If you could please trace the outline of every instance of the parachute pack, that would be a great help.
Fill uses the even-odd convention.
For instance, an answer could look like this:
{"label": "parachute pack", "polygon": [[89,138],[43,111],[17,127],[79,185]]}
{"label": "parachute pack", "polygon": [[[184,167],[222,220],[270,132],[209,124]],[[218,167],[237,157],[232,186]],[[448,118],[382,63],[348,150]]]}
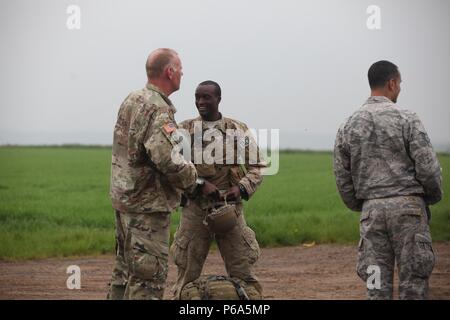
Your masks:
{"label": "parachute pack", "polygon": [[185,285],[181,290],[179,294],[179,299],[182,300],[258,300],[262,299],[261,294],[251,285],[247,284],[242,280],[225,276],[215,275],[205,275]]}

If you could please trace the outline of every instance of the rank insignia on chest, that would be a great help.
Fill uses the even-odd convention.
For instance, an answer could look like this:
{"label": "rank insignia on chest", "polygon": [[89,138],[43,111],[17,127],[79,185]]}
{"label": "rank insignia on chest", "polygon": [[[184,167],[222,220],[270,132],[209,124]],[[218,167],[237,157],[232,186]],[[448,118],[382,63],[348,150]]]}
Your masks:
{"label": "rank insignia on chest", "polygon": [[166,123],[163,127],[166,133],[170,134],[171,133],[176,130],[176,127],[174,123],[170,122],[168,123]]}

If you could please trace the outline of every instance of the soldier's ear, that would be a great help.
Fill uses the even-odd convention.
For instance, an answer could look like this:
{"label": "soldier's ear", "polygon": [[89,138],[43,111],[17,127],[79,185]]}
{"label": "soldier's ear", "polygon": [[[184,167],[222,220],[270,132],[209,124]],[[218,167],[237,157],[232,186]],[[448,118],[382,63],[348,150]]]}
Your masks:
{"label": "soldier's ear", "polygon": [[222,102],[221,101],[221,96],[218,96],[218,103]]}
{"label": "soldier's ear", "polygon": [[171,80],[173,76],[173,68],[170,66],[168,66],[165,71],[167,77]]}
{"label": "soldier's ear", "polygon": [[388,82],[388,88],[390,91],[394,91],[394,90],[396,86],[396,80],[394,79],[390,79]]}

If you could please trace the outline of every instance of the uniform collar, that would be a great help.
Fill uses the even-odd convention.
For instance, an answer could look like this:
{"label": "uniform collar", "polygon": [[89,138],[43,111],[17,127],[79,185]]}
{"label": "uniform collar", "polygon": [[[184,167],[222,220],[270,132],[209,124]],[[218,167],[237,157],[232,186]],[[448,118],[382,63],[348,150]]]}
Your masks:
{"label": "uniform collar", "polygon": [[384,96],[371,96],[366,100],[366,104],[385,103],[394,104],[390,99]]}
{"label": "uniform collar", "polygon": [[177,111],[175,107],[172,103],[170,99],[156,86],[150,83],[148,83],[147,82],[146,87],[148,90],[153,91],[159,94],[162,98],[169,106],[172,112],[174,113]]}
{"label": "uniform collar", "polygon": [[[216,121],[210,121],[212,122],[216,122],[215,127],[216,129],[220,130],[224,133],[226,133],[226,129],[225,120],[221,113],[219,113],[220,115],[220,119]],[[202,120],[201,116],[199,116],[194,120],[197,121],[201,121],[202,123],[202,130],[207,130],[208,128],[205,122],[205,121]]]}

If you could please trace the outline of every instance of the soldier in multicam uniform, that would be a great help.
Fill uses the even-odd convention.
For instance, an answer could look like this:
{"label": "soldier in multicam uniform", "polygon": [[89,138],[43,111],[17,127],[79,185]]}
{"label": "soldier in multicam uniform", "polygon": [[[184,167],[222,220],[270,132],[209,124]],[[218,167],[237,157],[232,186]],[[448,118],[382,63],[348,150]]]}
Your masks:
{"label": "soldier in multicam uniform", "polygon": [[[399,274],[399,299],[428,299],[428,283],[435,261],[429,227],[430,216],[428,206],[437,203],[442,198],[441,177],[441,168],[424,127],[416,114],[410,111],[398,109],[395,104],[400,91],[401,76],[396,65],[386,61],[380,61],[373,64],[368,71],[371,95],[363,106],[354,113],[338,130],[334,153],[334,170],[338,189],[343,200],[347,207],[355,211],[362,211],[360,218],[360,238],[357,271],[362,280],[370,282],[367,293],[369,299],[392,299],[394,266],[396,260]],[[376,277],[372,277],[379,267],[380,285],[376,286]]]}
{"label": "soldier in multicam uniform", "polygon": [[178,158],[171,158],[172,148],[177,144],[174,136],[178,130],[174,117],[176,110],[167,96],[179,89],[182,72],[181,62],[176,52],[170,49],[157,49],[149,55],[146,65],[148,82],[145,88],[131,93],[121,105],[114,131],[112,154],[111,187],[110,193],[116,216],[116,258],[108,295],[108,299],[162,299],[168,270],[168,258],[170,213],[179,205],[182,191],[191,191],[196,185],[197,174],[194,165],[178,154]]}
{"label": "soldier in multicam uniform", "polygon": [[[247,126],[241,122],[223,117],[218,108],[221,98],[221,90],[219,85],[212,81],[204,81],[198,85],[195,94],[196,103],[200,116],[194,119],[183,121],[179,127],[186,130],[192,138],[194,158],[204,152],[212,142],[207,141],[205,132],[215,132],[225,140],[234,144],[234,155],[227,154],[226,147],[219,160],[211,164],[194,162],[199,176],[205,180],[202,192],[190,197],[182,210],[181,220],[171,248],[171,253],[178,268],[178,278],[173,290],[175,299],[179,297],[180,291],[184,285],[197,279],[200,275],[212,241],[215,239],[225,264],[226,270],[229,276],[244,281],[262,295],[262,288],[252,270],[260,254],[260,249],[253,230],[247,226],[243,212],[242,199],[248,200],[254,193],[262,181],[261,169],[266,166],[259,154],[259,150],[254,139],[249,135],[244,139],[237,139],[229,136],[229,132],[249,132]],[[238,216],[237,224],[229,231],[223,234],[214,233],[205,223],[205,216],[215,207],[222,205],[225,198],[230,203],[235,203]],[[240,166],[236,157],[238,143],[245,148],[245,159]],[[199,150],[195,150],[195,126],[200,129],[200,137],[203,137]],[[255,162],[249,161],[249,150],[256,150]]]}

